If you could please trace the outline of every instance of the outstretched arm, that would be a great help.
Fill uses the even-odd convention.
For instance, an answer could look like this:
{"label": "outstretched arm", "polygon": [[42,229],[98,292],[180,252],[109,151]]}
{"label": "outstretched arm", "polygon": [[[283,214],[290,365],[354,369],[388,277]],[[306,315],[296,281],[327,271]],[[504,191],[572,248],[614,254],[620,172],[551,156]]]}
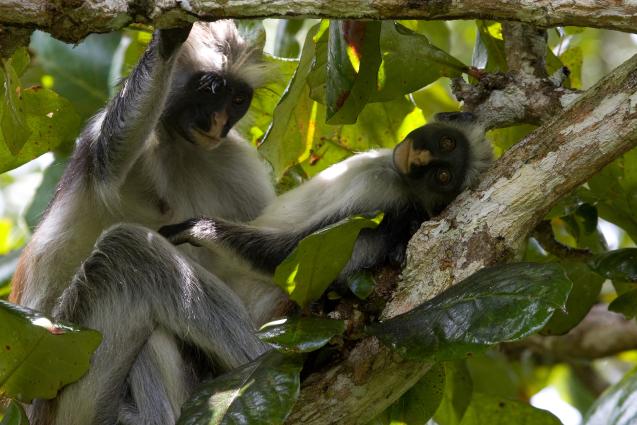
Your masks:
{"label": "outstretched arm", "polygon": [[179,49],[190,33],[191,25],[186,27],[156,31],[151,42],[137,65],[123,84],[119,92],[87,128],[81,137],[91,139],[89,150],[91,173],[97,184],[120,185],[157,123],[162,113],[170,86],[171,76]]}

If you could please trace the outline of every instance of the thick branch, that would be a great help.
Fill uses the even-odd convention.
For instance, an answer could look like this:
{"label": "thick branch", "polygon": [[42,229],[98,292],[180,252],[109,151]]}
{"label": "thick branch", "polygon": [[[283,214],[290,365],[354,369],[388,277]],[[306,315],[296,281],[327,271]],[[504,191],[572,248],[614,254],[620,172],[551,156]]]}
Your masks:
{"label": "thick branch", "polygon": [[[537,130],[505,154],[487,174],[476,191],[463,193],[437,220],[425,222],[410,243],[407,266],[393,298],[384,312],[386,318],[408,311],[482,268],[512,259],[518,254],[527,234],[536,226],[553,203],[587,180],[604,166],[637,144],[637,55],[614,71],[575,101],[567,110]],[[300,401],[289,419],[289,423],[319,424],[342,423],[366,423],[385,408],[424,374],[430,365],[400,361],[371,337],[360,343],[349,359],[331,370],[306,381],[303,386]]]}
{"label": "thick branch", "polygon": [[297,0],[292,2],[285,0],[264,1],[244,0],[113,0],[109,1],[97,0],[2,0],[0,4],[0,24],[41,29],[51,33],[58,38],[70,41],[78,41],[91,32],[106,32],[116,30],[132,22],[156,24],[160,26],[173,26],[196,16],[202,18],[225,17],[243,18],[288,17],[315,17],[345,19],[393,19],[398,18],[421,19],[487,19],[521,21],[542,27],[560,26],[564,25],[596,27],[632,32],[637,26],[637,5],[634,1],[582,0],[526,0],[518,1],[494,0],[447,0],[425,1],[395,0]]}

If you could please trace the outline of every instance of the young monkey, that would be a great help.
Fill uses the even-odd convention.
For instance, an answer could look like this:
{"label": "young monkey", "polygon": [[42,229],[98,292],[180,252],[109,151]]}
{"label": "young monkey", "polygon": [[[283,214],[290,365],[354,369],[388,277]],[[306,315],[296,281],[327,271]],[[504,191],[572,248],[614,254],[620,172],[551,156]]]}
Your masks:
{"label": "young monkey", "polygon": [[310,180],[277,198],[255,219],[247,223],[234,222],[220,218],[194,218],[178,224],[163,227],[159,232],[176,244],[187,243],[205,247],[228,258],[238,257],[254,270],[270,275],[304,237],[315,231],[353,215],[380,210],[386,214],[378,229],[362,231],[356,243],[351,259],[341,274],[342,278],[358,270],[372,268],[389,260],[402,260],[407,243],[415,230],[414,225],[438,213],[464,189],[476,183],[479,176],[492,162],[491,146],[484,136],[484,130],[469,113],[444,113],[437,116],[437,121],[414,130],[393,150],[385,149],[358,154],[328,168]]}

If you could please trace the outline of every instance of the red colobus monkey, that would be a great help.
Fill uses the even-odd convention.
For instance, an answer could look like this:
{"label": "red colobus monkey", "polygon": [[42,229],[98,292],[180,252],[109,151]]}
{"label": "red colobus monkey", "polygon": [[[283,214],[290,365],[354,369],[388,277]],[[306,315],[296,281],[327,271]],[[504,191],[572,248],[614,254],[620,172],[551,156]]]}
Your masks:
{"label": "red colobus monkey", "polygon": [[[282,294],[268,285],[257,285],[253,292],[262,294],[263,302],[249,312],[233,290],[214,271],[216,258],[190,248],[177,250],[151,229],[199,215],[214,215],[241,222],[255,218],[275,196],[268,170],[253,148],[230,130],[247,111],[255,88],[265,71],[259,50],[247,46],[231,20],[211,23],[197,23],[191,27],[157,31],[141,60],[103,111],[96,115],[81,134],[73,156],[50,205],[23,254],[13,280],[12,301],[101,331],[104,337],[88,374],[76,383],[65,388],[55,402],[36,401],[30,410],[32,424],[174,424],[181,405],[200,377],[196,365],[209,362],[203,369],[221,371],[238,366],[263,352],[265,347],[253,334],[254,320],[268,315]],[[248,277],[241,285],[254,283]]]}

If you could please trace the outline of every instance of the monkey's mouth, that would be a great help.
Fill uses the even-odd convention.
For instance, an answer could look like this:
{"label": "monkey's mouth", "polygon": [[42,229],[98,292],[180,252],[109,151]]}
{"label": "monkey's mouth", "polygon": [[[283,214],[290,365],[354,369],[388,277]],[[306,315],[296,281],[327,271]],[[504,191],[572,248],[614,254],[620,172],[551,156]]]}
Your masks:
{"label": "monkey's mouth", "polygon": [[419,167],[426,166],[431,162],[433,158],[430,151],[425,149],[414,149],[413,142],[411,139],[406,139],[394,148],[393,157],[393,161],[395,166],[400,173],[407,176],[410,173],[412,166]]}
{"label": "monkey's mouth", "polygon": [[208,149],[212,149],[217,146],[221,143],[221,135],[219,131],[215,131],[207,132],[201,130],[197,128],[193,128],[191,131],[191,135],[195,143],[198,145]]}

